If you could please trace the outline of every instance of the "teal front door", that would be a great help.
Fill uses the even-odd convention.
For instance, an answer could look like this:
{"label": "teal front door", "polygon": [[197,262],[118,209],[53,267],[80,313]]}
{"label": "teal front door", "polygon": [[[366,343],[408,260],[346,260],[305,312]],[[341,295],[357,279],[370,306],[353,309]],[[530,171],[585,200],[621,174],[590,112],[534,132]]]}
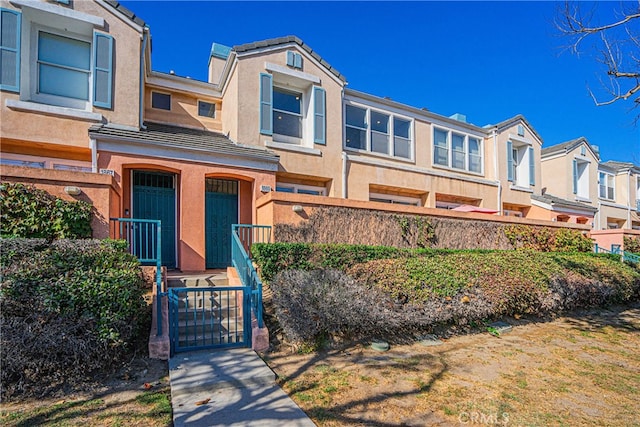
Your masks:
{"label": "teal front door", "polygon": [[148,219],[161,220],[161,248],[162,264],[169,269],[176,269],[176,207],[175,174],[141,171],[133,171],[132,217],[139,219]]}
{"label": "teal front door", "polygon": [[205,234],[206,268],[210,269],[217,268],[225,268],[231,265],[231,242],[232,224],[238,223],[238,181],[207,178],[205,185]]}

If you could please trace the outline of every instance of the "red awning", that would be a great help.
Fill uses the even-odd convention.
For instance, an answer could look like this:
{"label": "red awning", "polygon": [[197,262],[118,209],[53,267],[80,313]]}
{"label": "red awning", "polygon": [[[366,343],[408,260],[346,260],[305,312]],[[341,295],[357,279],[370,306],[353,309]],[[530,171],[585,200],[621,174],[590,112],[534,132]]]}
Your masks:
{"label": "red awning", "polygon": [[495,214],[499,211],[496,210],[485,208],[469,205],[462,205],[452,209],[453,211],[470,212],[484,213],[491,214]]}

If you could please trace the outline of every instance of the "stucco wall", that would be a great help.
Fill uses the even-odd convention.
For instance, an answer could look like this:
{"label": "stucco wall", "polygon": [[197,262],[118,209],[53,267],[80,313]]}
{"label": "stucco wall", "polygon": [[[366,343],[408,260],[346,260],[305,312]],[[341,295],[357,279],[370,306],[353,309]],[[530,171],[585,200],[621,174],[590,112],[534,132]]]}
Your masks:
{"label": "stucco wall", "polygon": [[[223,113],[221,100],[205,96],[198,96],[194,94],[172,90],[162,87],[146,85],[145,90],[145,104],[144,120],[149,121],[193,128],[203,129],[220,132],[222,131],[222,119]],[[152,96],[152,92],[166,93],[171,95],[171,111],[153,108],[151,100]],[[215,117],[211,118],[198,115],[198,101],[202,101],[215,104]]]}
{"label": "stucco wall", "polygon": [[132,170],[145,170],[166,171],[177,175],[177,243],[178,267],[183,271],[203,271],[205,267],[205,238],[204,234],[205,218],[205,178],[210,177],[240,180],[239,197],[239,219],[241,223],[256,223],[256,210],[253,201],[261,196],[260,185],[275,186],[275,173],[271,172],[212,165],[166,159],[127,155],[109,152],[99,152],[98,167],[115,170],[115,183],[122,193],[122,200],[119,211],[111,214],[115,216],[126,217],[131,215],[131,185],[130,178]]}

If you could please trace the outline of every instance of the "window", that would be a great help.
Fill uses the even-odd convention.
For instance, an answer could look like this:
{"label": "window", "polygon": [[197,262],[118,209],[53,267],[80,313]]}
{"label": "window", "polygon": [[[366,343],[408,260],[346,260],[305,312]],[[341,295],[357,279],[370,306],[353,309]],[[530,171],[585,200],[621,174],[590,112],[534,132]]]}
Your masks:
{"label": "window", "polygon": [[421,199],[415,197],[399,196],[386,194],[376,193],[370,193],[369,199],[370,201],[386,203],[393,204],[397,204],[411,206],[421,206]]}
{"label": "window", "polygon": [[273,89],[273,131],[274,135],[278,135],[296,138],[302,138],[302,94],[275,87]]}
{"label": "window", "polygon": [[527,188],[535,185],[535,153],[533,148],[527,144],[514,141],[507,141],[507,168],[508,180],[515,186],[523,188]]}
{"label": "window", "polygon": [[[259,90],[260,98],[260,133],[264,135],[273,135],[273,142],[280,142],[310,146],[314,144],[326,145],[326,94],[323,88],[313,85],[311,81],[297,77],[297,71],[292,70],[287,77],[296,83],[286,88],[275,86],[273,82],[274,75],[266,73],[260,73],[260,86]],[[274,76],[281,76],[276,72]]]}
{"label": "window", "polygon": [[575,159],[573,161],[573,193],[577,195],[575,197],[587,200],[589,199],[589,162]]}
{"label": "window", "polygon": [[605,199],[614,200],[615,196],[614,195],[614,186],[615,178],[613,174],[603,172],[599,172],[599,197]]}
{"label": "window", "polygon": [[321,196],[326,196],[326,188],[319,186],[306,185],[286,183],[276,183],[276,191],[281,192],[303,194]]}
{"label": "window", "polygon": [[89,42],[40,31],[38,35],[37,78],[37,93],[89,101],[89,89],[91,53],[91,43]]}
{"label": "window", "polygon": [[411,121],[397,116],[367,108],[346,104],[345,109],[345,148],[367,151],[411,160],[412,154]]}
{"label": "window", "polygon": [[203,101],[198,101],[198,115],[204,117],[215,118],[215,103],[211,103]]}
{"label": "window", "polygon": [[482,174],[482,164],[481,143],[480,139],[462,133],[434,127],[434,164],[437,165],[459,170]]}
{"label": "window", "polygon": [[152,108],[165,110],[170,111],[171,109],[171,95],[157,92],[152,92]]}

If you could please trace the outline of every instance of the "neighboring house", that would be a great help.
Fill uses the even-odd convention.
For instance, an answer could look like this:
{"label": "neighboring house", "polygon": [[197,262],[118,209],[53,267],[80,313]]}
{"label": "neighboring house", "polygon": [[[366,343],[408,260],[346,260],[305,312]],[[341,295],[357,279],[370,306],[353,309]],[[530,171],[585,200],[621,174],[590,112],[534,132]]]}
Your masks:
{"label": "neighboring house", "polygon": [[[149,28],[133,13],[112,0],[76,1],[0,0],[2,15],[0,113],[2,179],[35,183],[59,193],[70,186],[81,187],[81,197],[95,205],[99,224],[93,227],[97,237],[107,237],[110,217],[158,219],[162,220],[162,258],[167,267],[190,271],[229,266],[231,223],[257,223],[257,201],[271,191],[368,201],[373,209],[381,203],[491,213],[528,218],[592,224],[598,205],[612,209],[607,218],[622,218],[618,206],[627,203],[618,190],[598,202],[598,155],[584,138],[542,150],[542,138],[522,115],[483,128],[467,122],[463,114],[447,116],[346,88],[346,78],[297,37],[290,36],[231,47],[214,43],[210,52],[208,82],[152,71]],[[601,172],[614,174],[614,187],[623,188],[624,174],[638,178],[637,168],[623,169],[604,165]]]}
{"label": "neighboring house", "polygon": [[598,185],[599,207],[596,221],[598,229],[627,229],[640,230],[640,167],[628,162],[607,161],[600,164],[598,170]]}
{"label": "neighboring house", "polygon": [[591,145],[586,138],[582,137],[567,142],[543,148],[541,156],[542,182],[543,191],[541,195],[533,197],[534,213],[536,218],[575,223],[590,224],[595,228],[594,215],[598,208],[598,187],[597,183],[599,159],[597,147]]}

